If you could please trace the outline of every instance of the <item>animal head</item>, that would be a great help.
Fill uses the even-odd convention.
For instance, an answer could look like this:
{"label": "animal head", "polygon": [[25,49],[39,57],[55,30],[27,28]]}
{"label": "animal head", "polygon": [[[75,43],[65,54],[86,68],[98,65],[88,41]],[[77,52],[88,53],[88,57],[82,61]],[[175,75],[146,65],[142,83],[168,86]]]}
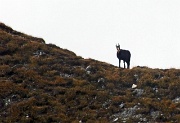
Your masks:
{"label": "animal head", "polygon": [[118,46],[116,43],[116,47],[118,53],[120,50],[120,46],[118,42]]}

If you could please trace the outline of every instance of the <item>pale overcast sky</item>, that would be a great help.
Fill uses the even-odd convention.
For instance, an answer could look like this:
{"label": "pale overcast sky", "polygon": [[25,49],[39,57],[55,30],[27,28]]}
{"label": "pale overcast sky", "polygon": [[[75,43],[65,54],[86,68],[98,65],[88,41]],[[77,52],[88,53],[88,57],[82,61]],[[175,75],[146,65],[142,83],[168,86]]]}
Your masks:
{"label": "pale overcast sky", "polygon": [[135,66],[147,66],[153,68],[180,68],[180,0],[0,0],[0,21],[18,31],[34,36],[41,37],[48,43],[52,43],[62,48],[68,49],[85,58],[91,58],[109,63],[118,66],[118,60],[116,56],[116,50],[115,45],[119,43],[122,49],[130,50],[132,56],[131,59],[131,68]]}

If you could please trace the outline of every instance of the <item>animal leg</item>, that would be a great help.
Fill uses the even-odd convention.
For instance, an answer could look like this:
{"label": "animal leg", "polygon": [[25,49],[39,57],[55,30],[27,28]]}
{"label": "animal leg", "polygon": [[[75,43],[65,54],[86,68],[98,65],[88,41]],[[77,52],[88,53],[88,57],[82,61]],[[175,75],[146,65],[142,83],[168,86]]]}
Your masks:
{"label": "animal leg", "polygon": [[119,69],[120,67],[121,59],[120,61],[119,59]]}
{"label": "animal leg", "polygon": [[124,62],[124,69],[125,67],[125,60]]}
{"label": "animal leg", "polygon": [[131,62],[127,63],[128,67],[129,70],[130,66],[130,63]]}

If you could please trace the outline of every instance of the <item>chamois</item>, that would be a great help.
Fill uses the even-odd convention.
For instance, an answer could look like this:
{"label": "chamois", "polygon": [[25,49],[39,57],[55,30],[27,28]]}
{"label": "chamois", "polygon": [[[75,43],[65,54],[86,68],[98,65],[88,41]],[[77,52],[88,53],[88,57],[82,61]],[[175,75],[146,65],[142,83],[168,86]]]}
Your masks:
{"label": "chamois", "polygon": [[119,60],[119,69],[120,67],[120,63],[122,59],[124,63],[124,69],[125,67],[125,61],[127,63],[127,67],[129,70],[130,65],[130,61],[131,55],[130,51],[126,50],[120,49],[120,45],[118,45],[120,44],[116,45],[117,53],[117,57]]}

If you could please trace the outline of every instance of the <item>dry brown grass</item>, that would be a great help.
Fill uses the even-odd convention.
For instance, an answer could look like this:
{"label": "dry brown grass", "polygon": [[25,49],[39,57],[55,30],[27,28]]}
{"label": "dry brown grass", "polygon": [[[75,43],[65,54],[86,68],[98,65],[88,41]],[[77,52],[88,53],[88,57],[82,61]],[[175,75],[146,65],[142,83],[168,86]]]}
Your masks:
{"label": "dry brown grass", "polygon": [[[145,67],[135,67],[131,69],[120,69],[112,65],[91,59],[83,59],[72,52],[58,47],[52,44],[47,44],[43,43],[43,39],[36,38],[16,31],[0,23],[0,122],[24,122],[28,123],[35,122],[72,122],[76,123],[81,122],[93,122],[98,123],[115,122],[114,119],[118,122],[123,122],[125,118],[127,122],[143,122],[142,117],[148,122],[180,122],[179,108],[180,103],[172,101],[180,96],[180,70],[176,69],[152,69]],[[138,107],[132,114],[128,114],[134,107]],[[138,88],[132,89],[132,84],[136,84]],[[39,50],[46,54],[38,54]],[[85,69],[90,66],[89,70]],[[160,111],[160,115],[156,113]],[[153,115],[153,113],[157,115],[157,117]],[[119,106],[124,103],[124,106]],[[126,113],[126,117],[123,113]]]}

